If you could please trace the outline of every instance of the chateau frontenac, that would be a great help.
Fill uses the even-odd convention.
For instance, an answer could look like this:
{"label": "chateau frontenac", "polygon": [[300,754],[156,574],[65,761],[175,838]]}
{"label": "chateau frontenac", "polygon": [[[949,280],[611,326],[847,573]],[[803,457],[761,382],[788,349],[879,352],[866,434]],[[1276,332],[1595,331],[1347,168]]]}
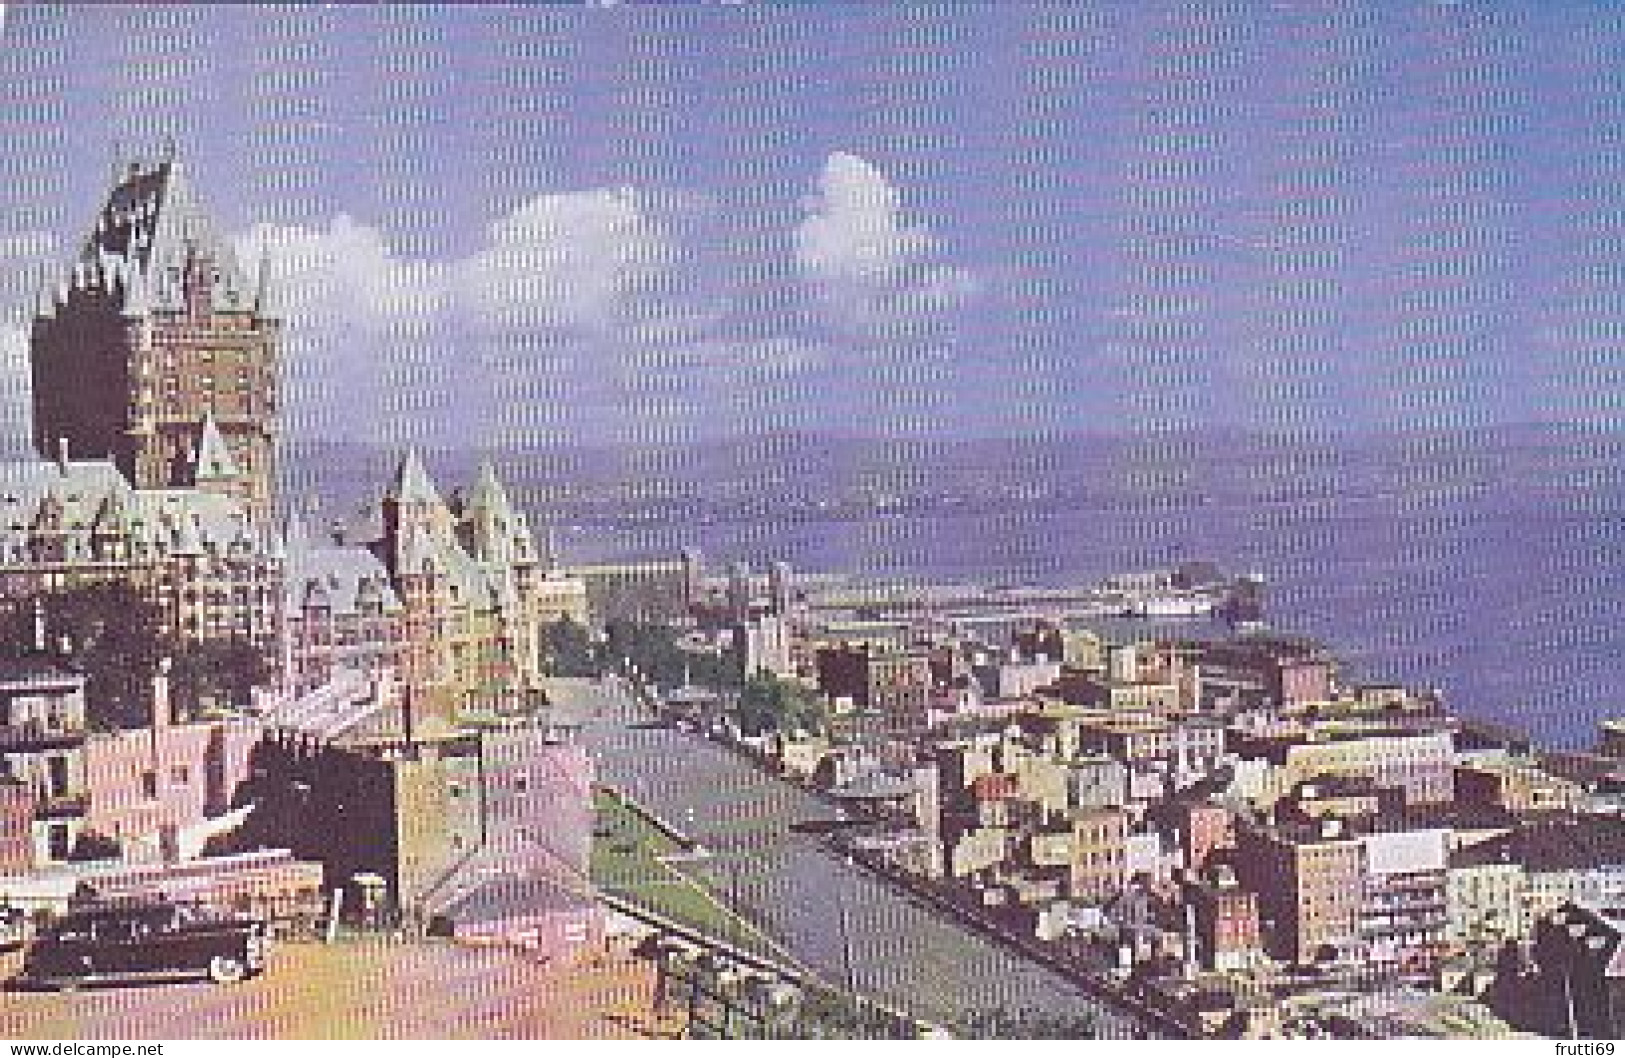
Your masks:
{"label": "chateau frontenac", "polygon": [[75,262],[41,285],[31,336],[35,460],[0,465],[0,599],[12,602],[96,583],[128,584],[157,607],[164,631],[183,640],[246,642],[265,653],[284,697],[310,694],[336,678],[388,684],[401,715],[453,725],[464,710],[503,711],[521,706],[541,675],[539,625],[560,617],[585,618],[586,595],[581,583],[556,571],[489,464],[464,498],[443,501],[416,453],[407,453],[377,502],[342,536],[317,538],[295,517],[280,517],[277,481],[282,321],[275,305],[272,259],[263,252],[251,275],[203,207],[179,160],[122,165]]}

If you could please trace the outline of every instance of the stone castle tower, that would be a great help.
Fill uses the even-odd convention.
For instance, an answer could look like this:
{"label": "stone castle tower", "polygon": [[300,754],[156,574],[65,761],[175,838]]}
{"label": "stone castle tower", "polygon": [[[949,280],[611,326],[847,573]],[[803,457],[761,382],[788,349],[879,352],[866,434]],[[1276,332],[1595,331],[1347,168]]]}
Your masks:
{"label": "stone castle tower", "polygon": [[72,270],[56,284],[41,287],[31,338],[34,441],[47,458],[111,459],[138,489],[204,485],[242,497],[259,525],[269,524],[275,501],[280,321],[270,302],[269,261],[262,260],[252,279],[241,269],[230,243],[217,231],[191,189],[180,162],[170,159],[149,167],[135,162],[119,173]]}

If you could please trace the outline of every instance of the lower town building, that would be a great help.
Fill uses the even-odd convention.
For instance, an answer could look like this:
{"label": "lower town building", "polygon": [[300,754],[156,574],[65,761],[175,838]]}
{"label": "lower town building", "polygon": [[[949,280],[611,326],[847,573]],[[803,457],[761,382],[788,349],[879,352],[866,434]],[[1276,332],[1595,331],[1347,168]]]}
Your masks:
{"label": "lower town building", "polygon": [[1359,942],[1365,852],[1358,838],[1347,832],[1339,820],[1327,820],[1317,824],[1270,827],[1243,827],[1239,835],[1237,863],[1243,885],[1259,894],[1261,918],[1265,924],[1265,942],[1273,956],[1295,962],[1309,962],[1353,951]]}
{"label": "lower town building", "polygon": [[1125,885],[1128,835],[1128,815],[1122,808],[1082,809],[1073,815],[1073,844],[1068,890],[1071,899],[1085,903],[1099,904],[1111,900],[1121,893]]}
{"label": "lower town building", "polygon": [[898,736],[920,731],[928,727],[933,683],[930,656],[927,652],[889,649],[868,644],[842,644],[820,650],[816,659],[819,689],[831,699],[846,698],[854,703],[859,728],[869,733],[886,736]]}
{"label": "lower town building", "polygon": [[1233,866],[1228,863],[1216,863],[1199,873],[1184,889],[1184,900],[1190,909],[1195,961],[1203,969],[1223,971],[1245,970],[1258,964],[1264,955],[1262,939],[1258,895],[1241,885]]}
{"label": "lower town building", "polygon": [[1526,873],[1523,865],[1510,859],[1510,850],[1503,842],[1492,842],[1455,849],[1449,855],[1446,882],[1446,942],[1452,950],[1472,954],[1494,953],[1507,943],[1520,943],[1528,939],[1530,928]]}
{"label": "lower town building", "polygon": [[1227,747],[1241,759],[1262,759],[1272,765],[1270,788],[1264,796],[1271,803],[1303,783],[1329,776],[1371,778],[1378,786],[1402,789],[1408,804],[1449,804],[1454,798],[1455,755],[1453,737],[1449,732],[1413,732],[1313,727],[1280,735],[1232,737]]}

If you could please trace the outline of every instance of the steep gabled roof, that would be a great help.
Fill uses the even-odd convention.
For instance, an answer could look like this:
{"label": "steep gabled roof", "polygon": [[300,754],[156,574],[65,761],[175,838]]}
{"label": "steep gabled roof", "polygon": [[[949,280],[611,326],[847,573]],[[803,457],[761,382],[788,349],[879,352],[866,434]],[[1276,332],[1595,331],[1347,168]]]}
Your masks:
{"label": "steep gabled roof", "polygon": [[490,460],[482,460],[468,499],[469,513],[484,512],[505,523],[512,523],[514,519],[512,504],[504,487],[498,478]]}
{"label": "steep gabled roof", "polygon": [[195,480],[200,483],[207,481],[235,480],[241,476],[239,466],[219,430],[212,411],[205,414],[195,465]]}
{"label": "steep gabled roof", "polygon": [[411,448],[404,454],[387,494],[398,502],[443,505],[443,501],[415,448]]}
{"label": "steep gabled roof", "polygon": [[118,179],[95,220],[71,274],[69,288],[97,287],[122,294],[124,314],[138,317],[154,309],[178,310],[184,307],[183,278],[192,262],[207,259],[214,274],[212,308],[228,310],[252,310],[264,294],[251,288],[236,259],[233,245],[219,233],[191,188],[180,161],[170,159],[149,167],[134,162]]}

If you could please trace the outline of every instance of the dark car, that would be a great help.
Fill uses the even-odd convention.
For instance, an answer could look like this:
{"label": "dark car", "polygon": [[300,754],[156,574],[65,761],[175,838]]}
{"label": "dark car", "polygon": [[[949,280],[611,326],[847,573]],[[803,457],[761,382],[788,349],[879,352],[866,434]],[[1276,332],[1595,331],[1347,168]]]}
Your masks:
{"label": "dark car", "polygon": [[12,951],[20,948],[25,944],[28,933],[28,915],[21,909],[0,903],[0,952]]}
{"label": "dark car", "polygon": [[269,949],[269,929],[264,921],[233,917],[184,904],[159,903],[134,906],[105,907],[70,913],[44,928],[26,954],[20,984],[31,986],[204,977],[225,985],[263,973]]}

